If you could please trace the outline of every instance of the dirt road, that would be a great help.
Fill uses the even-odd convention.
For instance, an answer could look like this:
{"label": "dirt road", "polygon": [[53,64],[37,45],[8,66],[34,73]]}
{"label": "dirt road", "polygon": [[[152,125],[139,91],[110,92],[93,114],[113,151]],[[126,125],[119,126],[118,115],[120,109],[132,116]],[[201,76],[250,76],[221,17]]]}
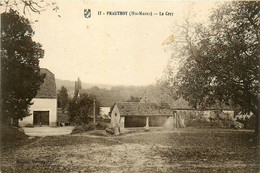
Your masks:
{"label": "dirt road", "polygon": [[44,137],[38,138],[31,142],[14,150],[2,153],[1,168],[2,172],[128,172],[224,172],[259,172],[259,153],[258,148],[252,140],[253,136],[253,132],[249,131],[243,131],[216,129],[183,129],[178,131],[170,131],[166,132],[162,131],[129,134],[116,137],[110,136],[99,136],[90,134]]}

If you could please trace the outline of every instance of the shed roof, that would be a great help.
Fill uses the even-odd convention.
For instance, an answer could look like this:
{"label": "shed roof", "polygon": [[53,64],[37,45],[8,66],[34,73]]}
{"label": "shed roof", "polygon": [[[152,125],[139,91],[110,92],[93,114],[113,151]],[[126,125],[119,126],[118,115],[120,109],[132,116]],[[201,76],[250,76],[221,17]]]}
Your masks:
{"label": "shed roof", "polygon": [[121,116],[145,116],[162,115],[173,115],[174,113],[174,111],[167,108],[163,108],[157,105],[158,104],[150,103],[149,103],[131,102],[118,102],[120,103],[115,103],[115,104],[118,108]]}
{"label": "shed roof", "polygon": [[180,110],[178,109],[184,110],[188,110],[193,109],[188,103],[186,100],[181,97],[174,99],[169,95],[172,93],[167,93],[170,91],[163,91],[162,87],[159,85],[149,85],[143,94],[141,99],[140,102],[147,103],[157,103],[155,104],[165,103],[169,104],[170,107],[176,110]]}
{"label": "shed roof", "polygon": [[[178,86],[175,86],[171,89],[176,91],[176,96],[175,100],[174,98],[169,95],[171,95],[173,91],[168,90],[164,90],[163,92],[163,88],[159,85],[150,85],[143,94],[142,98],[141,98],[140,102],[149,103],[153,103],[160,104],[161,102],[169,104],[170,107],[175,110],[195,110],[190,104],[189,106],[189,102],[185,100],[182,96],[178,96],[177,98],[178,93],[177,95]],[[201,110],[233,110],[232,107],[220,102],[216,101],[217,102],[213,105],[204,107],[199,107],[196,109]]]}
{"label": "shed roof", "polygon": [[54,98],[58,97],[56,95],[56,87],[55,78],[54,74],[47,69],[45,68],[41,68],[40,71],[41,74],[46,74],[46,76],[45,76],[43,84],[40,87],[40,88],[37,93],[36,98]]}

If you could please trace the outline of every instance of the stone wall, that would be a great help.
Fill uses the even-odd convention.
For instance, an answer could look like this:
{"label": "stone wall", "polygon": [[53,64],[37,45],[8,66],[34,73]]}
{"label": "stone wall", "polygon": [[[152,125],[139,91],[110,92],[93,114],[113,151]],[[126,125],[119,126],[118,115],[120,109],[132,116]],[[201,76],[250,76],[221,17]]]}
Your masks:
{"label": "stone wall", "polygon": [[120,124],[120,113],[116,105],[115,106],[111,113],[111,127],[119,126]]}
{"label": "stone wall", "polygon": [[217,118],[219,119],[226,120],[234,120],[234,111],[228,110],[222,110],[224,111],[216,110],[207,110],[203,111],[193,110],[177,110],[177,115],[181,117],[182,120],[183,118],[185,126],[195,126],[200,125],[196,123],[202,122],[201,123],[201,125],[203,125],[206,123],[209,123],[213,121]]}

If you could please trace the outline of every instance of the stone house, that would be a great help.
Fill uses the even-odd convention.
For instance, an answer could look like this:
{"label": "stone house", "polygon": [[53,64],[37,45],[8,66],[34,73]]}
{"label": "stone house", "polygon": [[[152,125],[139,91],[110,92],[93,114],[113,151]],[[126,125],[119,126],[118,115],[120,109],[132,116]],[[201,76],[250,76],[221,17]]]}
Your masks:
{"label": "stone house", "polygon": [[41,68],[40,71],[41,74],[46,74],[46,76],[43,83],[37,93],[36,97],[32,100],[33,104],[33,105],[30,106],[29,110],[31,115],[23,118],[22,120],[19,120],[19,125],[23,127],[24,126],[30,125],[37,126],[56,126],[57,124],[57,102],[56,87],[55,78],[54,74],[47,69],[45,68]]}
{"label": "stone house", "polygon": [[128,102],[119,102],[114,104],[111,108],[111,127],[119,127],[120,129],[120,133],[123,133],[125,128],[128,127],[143,127],[147,128],[152,127],[166,127],[166,126],[171,128],[175,126],[173,125],[174,121],[175,115],[176,112],[171,110],[167,108],[161,107],[153,103]]}

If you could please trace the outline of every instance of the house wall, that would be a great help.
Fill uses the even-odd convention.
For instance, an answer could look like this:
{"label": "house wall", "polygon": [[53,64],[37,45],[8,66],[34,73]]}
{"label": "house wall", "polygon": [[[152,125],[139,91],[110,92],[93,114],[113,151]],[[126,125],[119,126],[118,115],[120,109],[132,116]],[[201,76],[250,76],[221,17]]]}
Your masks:
{"label": "house wall", "polygon": [[[207,110],[203,111],[195,110],[178,110],[176,111],[178,115],[179,115],[185,119],[193,119],[202,118],[206,120],[210,120],[208,119],[218,110]],[[224,116],[220,118],[226,119],[225,118],[229,119],[233,119],[234,117],[234,111],[232,110],[223,110],[223,113],[225,114],[220,114],[220,116]]]}
{"label": "house wall", "polygon": [[[203,116],[201,117],[208,121],[210,121],[210,117],[215,117],[217,111],[218,113],[218,110],[217,110],[208,110],[204,111],[197,111],[197,114],[199,114]],[[234,119],[234,111],[230,110],[222,110],[223,113],[220,113],[219,116],[221,119]]]}
{"label": "house wall", "polygon": [[223,110],[224,113],[228,115],[226,116],[230,119],[234,119],[235,117],[234,115],[234,111],[232,110]]}
{"label": "house wall", "polygon": [[190,120],[197,119],[199,116],[198,112],[194,110],[176,110],[176,114],[180,116],[180,118],[184,119],[185,121],[185,122]]}
{"label": "house wall", "polygon": [[169,116],[152,116],[150,117],[149,118],[149,126],[152,127],[160,127],[164,126],[165,122],[168,120]]}
{"label": "house wall", "polygon": [[125,121],[125,117],[121,117],[120,120],[120,132],[123,133],[124,131]]}
{"label": "house wall", "polygon": [[120,113],[118,107],[115,105],[111,113],[111,127],[121,126],[120,125]]}
{"label": "house wall", "polygon": [[184,121],[184,123],[187,127],[196,125],[195,126],[201,123],[203,125],[205,125],[205,123],[209,123],[214,119],[218,116],[217,115],[223,120],[227,119],[232,120],[234,119],[234,111],[232,110],[222,110],[223,113],[217,113],[221,110],[206,110],[202,111],[196,110],[177,110],[177,115],[179,115],[181,119],[185,120]]}
{"label": "house wall", "polygon": [[175,120],[176,116],[171,116],[167,117],[167,118],[164,123],[163,126],[165,129],[170,129],[168,130],[175,128],[176,128],[176,118]]}
{"label": "house wall", "polygon": [[115,105],[111,113],[111,127],[120,127],[120,133],[123,133],[124,132],[125,122],[125,117],[122,117],[120,114],[118,107]]}
{"label": "house wall", "polygon": [[23,120],[19,120],[19,125],[23,127],[24,126],[29,125],[27,124],[32,124],[33,126],[33,111],[49,111],[49,125],[52,126],[56,126],[57,124],[57,99],[39,98],[35,98],[32,100],[33,104],[29,109],[31,115],[22,119]]}

